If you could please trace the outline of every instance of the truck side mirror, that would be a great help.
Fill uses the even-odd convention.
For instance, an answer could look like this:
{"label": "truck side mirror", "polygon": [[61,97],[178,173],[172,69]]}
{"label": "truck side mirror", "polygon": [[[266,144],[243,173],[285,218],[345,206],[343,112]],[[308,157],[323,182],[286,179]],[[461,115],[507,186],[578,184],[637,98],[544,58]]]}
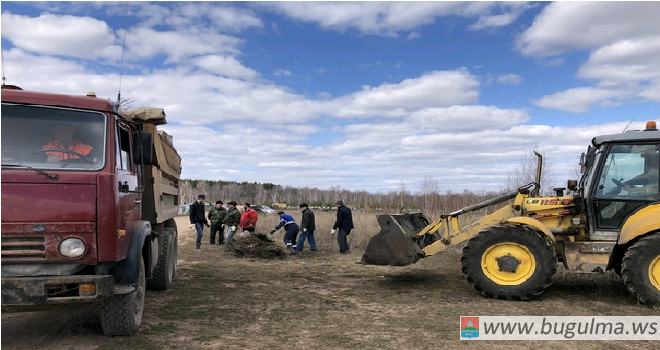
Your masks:
{"label": "truck side mirror", "polygon": [[152,134],[148,132],[140,130],[138,130],[133,133],[133,156],[134,164],[138,164],[151,165],[153,161],[152,156],[153,143]]}

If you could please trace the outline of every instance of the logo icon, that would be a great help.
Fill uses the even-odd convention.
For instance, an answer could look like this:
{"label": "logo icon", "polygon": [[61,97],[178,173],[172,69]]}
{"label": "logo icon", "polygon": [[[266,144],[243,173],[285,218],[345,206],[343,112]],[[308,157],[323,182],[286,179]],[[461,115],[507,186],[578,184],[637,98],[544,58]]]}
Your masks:
{"label": "logo icon", "polygon": [[479,317],[467,317],[461,316],[460,323],[461,321],[461,338],[474,338],[479,336]]}

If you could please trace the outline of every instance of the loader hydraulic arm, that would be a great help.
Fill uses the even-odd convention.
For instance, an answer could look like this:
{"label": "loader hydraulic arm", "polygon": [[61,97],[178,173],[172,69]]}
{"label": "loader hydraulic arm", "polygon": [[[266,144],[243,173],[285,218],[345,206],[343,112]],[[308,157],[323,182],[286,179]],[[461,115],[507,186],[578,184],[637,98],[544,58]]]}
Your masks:
{"label": "loader hydraulic arm", "polygon": [[[517,189],[473,205],[465,207],[448,215],[442,215],[435,221],[418,233],[418,236],[429,235],[436,237],[431,244],[421,247],[425,256],[433,255],[444,250],[449,246],[459,244],[471,238],[483,229],[503,222],[515,216],[520,211],[523,201],[529,194],[537,189],[538,185],[534,182]],[[460,215],[484,208],[496,204],[502,203],[515,197],[514,203],[504,207],[489,215],[485,216],[479,220],[462,228],[460,227],[459,218]]]}
{"label": "loader hydraulic arm", "polygon": [[[537,183],[531,183],[517,189],[476,204],[465,207],[448,215],[442,215],[432,223],[423,213],[413,213],[380,215],[377,218],[382,231],[371,239],[362,258],[362,262],[368,264],[405,266],[413,263],[424,257],[432,255],[444,250],[449,246],[458,244],[469,239],[485,228],[496,225],[516,216],[520,211],[525,198],[538,189]],[[461,215],[489,206],[502,203],[515,197],[514,203],[504,207],[491,214],[486,216],[475,222],[461,228],[458,220]]]}

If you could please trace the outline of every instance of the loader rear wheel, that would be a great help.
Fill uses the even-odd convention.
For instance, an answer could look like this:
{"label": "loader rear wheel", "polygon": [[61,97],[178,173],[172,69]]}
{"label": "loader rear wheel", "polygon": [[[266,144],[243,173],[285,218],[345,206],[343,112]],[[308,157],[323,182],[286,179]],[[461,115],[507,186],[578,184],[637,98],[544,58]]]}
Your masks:
{"label": "loader rear wheel", "polygon": [[518,225],[516,226],[493,226],[481,232],[471,239],[465,247],[461,258],[462,270],[468,282],[484,295],[496,299],[519,300],[526,300],[539,295],[552,284],[557,268],[557,259],[554,248],[542,235],[527,227]]}
{"label": "loader rear wheel", "polygon": [[628,289],[641,303],[653,305],[660,305],[660,234],[655,234],[640,239],[627,250],[622,261],[622,275],[624,283]]}

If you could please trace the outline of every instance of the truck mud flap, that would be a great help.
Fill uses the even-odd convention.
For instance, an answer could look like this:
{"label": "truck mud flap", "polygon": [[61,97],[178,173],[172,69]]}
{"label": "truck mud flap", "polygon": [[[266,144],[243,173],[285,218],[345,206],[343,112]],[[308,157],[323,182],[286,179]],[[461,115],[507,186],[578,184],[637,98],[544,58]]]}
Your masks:
{"label": "truck mud flap", "polygon": [[380,215],[377,217],[381,230],[378,234],[371,238],[363,255],[361,260],[362,264],[380,265],[403,266],[409,265],[424,257],[424,253],[417,243],[417,233],[428,225],[428,219],[421,213],[416,213],[412,214],[404,214]]}

